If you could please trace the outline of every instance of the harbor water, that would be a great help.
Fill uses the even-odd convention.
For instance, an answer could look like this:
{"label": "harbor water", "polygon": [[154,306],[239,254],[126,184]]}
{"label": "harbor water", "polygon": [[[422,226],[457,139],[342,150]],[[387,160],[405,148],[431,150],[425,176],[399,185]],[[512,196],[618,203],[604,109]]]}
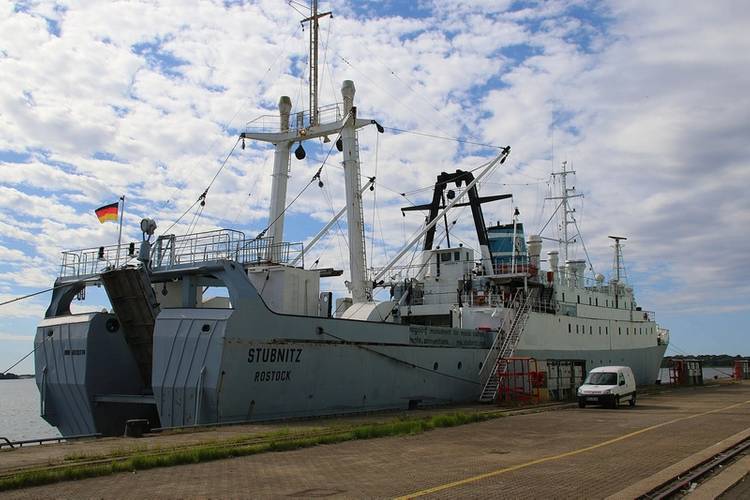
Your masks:
{"label": "harbor water", "polygon": [[[54,437],[59,436],[58,431],[39,416],[40,404],[39,392],[33,379],[20,379],[16,380],[0,380],[0,437],[6,437],[10,440],[20,440],[44,437]],[[703,369],[705,381],[730,378],[732,373],[731,367],[706,367]],[[669,369],[662,368],[660,372],[661,382],[665,384],[669,383]]]}
{"label": "harbor water", "polygon": [[57,430],[40,417],[40,396],[34,379],[19,379],[15,380],[0,380],[0,437],[5,437],[13,441],[44,437],[55,437],[60,435]]}

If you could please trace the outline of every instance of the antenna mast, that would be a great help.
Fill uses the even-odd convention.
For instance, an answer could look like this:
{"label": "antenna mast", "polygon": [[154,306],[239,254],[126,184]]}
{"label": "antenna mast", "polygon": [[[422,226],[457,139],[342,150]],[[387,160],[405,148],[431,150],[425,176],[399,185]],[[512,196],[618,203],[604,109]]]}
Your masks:
{"label": "antenna mast", "polygon": [[326,16],[332,16],[331,11],[318,14],[318,0],[311,0],[310,10],[311,16],[300,21],[304,27],[304,23],[310,22],[309,43],[309,102],[310,126],[319,126],[318,92],[318,45],[319,19]]}
{"label": "antenna mast", "polygon": [[617,283],[620,283],[621,279],[625,274],[622,253],[622,246],[620,242],[622,240],[627,240],[627,237],[613,236],[609,235],[608,238],[615,240],[615,251],[613,267],[614,279]]}
{"label": "antenna mast", "polygon": [[584,195],[575,193],[575,187],[567,188],[567,175],[577,173],[573,170],[567,170],[567,161],[562,161],[562,172],[552,172],[553,179],[559,175],[561,183],[561,196],[551,197],[545,198],[551,200],[562,200],[562,226],[561,228],[563,233],[562,237],[559,241],[563,251],[563,263],[569,259],[569,244],[576,241],[576,237],[569,238],[568,225],[575,225],[575,221],[572,216],[576,209],[570,207],[569,200],[573,198],[581,197]]}

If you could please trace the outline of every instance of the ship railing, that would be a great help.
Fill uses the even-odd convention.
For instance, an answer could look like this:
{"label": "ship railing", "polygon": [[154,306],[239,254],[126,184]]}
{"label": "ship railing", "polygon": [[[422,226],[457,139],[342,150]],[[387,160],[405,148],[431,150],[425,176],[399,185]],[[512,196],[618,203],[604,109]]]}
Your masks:
{"label": "ship railing", "polygon": [[[223,229],[185,235],[161,235],[154,243],[150,254],[152,270],[159,271],[193,266],[206,262],[224,260],[233,260],[245,265],[269,263],[288,264],[295,260],[303,251],[302,243],[285,242],[274,243],[272,238],[248,238],[240,231]],[[93,276],[120,265],[132,263],[137,259],[139,247],[134,241],[123,244],[63,251],[60,269],[60,278],[73,278]]]}
{"label": "ship railing", "polygon": [[633,311],[634,319],[649,322],[656,322],[656,315],[654,311],[650,311],[640,310],[637,309]]}
{"label": "ship railing", "polygon": [[59,276],[62,278],[73,278],[90,276],[98,274],[109,268],[119,265],[126,264],[135,259],[137,255],[137,244],[128,242],[120,245],[114,245],[64,251],[62,253],[62,257]]}
{"label": "ship railing", "polygon": [[223,229],[177,236],[173,235],[163,235],[157,238],[152,249],[151,257],[153,270],[161,270],[178,266],[190,265],[209,261],[224,260],[236,260],[238,245],[245,240],[245,234],[239,231]]}
{"label": "ship railing", "polygon": [[179,236],[167,235],[159,237],[155,243],[152,255],[153,270],[164,270],[175,267],[182,267],[199,264],[205,262],[223,260],[232,260],[244,265],[271,263],[286,264],[292,262],[303,250],[303,244],[287,242],[274,243],[272,238],[246,238],[243,232],[225,229],[221,230]]}
{"label": "ship railing", "polygon": [[515,262],[510,262],[494,263],[492,267],[494,276],[514,275],[523,274],[521,275],[535,276],[538,274],[539,270],[537,266],[530,262],[528,258],[521,256],[516,259]]}
{"label": "ship railing", "polygon": [[[246,123],[245,130],[246,133],[277,133],[282,132],[279,113],[273,115],[262,115]],[[342,103],[334,103],[317,108],[319,123],[331,123],[336,122],[342,119],[341,109],[343,108]],[[312,124],[310,110],[305,110],[290,114],[289,131],[297,131],[309,128]]]}

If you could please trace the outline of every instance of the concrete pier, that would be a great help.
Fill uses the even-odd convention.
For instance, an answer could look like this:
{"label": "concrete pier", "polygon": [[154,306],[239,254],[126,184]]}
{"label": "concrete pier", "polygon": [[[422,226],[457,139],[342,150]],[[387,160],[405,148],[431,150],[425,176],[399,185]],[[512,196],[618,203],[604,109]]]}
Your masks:
{"label": "concrete pier", "polygon": [[[295,497],[360,498],[364,497],[497,498],[633,498],[646,492],[664,478],[727,445],[750,436],[750,382],[668,390],[639,397],[638,406],[615,409],[565,407],[559,410],[525,414],[451,428],[438,429],[416,435],[352,441],[291,451],[266,453],[210,462],[140,471],[5,492],[6,498],[82,498]],[[86,449],[90,454],[97,447],[136,443],[142,447],[174,445],[178,439],[187,445],[218,437],[210,433],[240,432],[240,428],[131,440],[107,440],[32,448],[0,453],[0,474],[32,466],[44,452],[63,456]],[[294,431],[334,425],[331,419],[280,425]],[[741,478],[747,459],[732,469],[734,476]],[[241,432],[268,432],[270,426],[254,426]],[[353,423],[385,417],[365,416],[346,419]],[[718,488],[719,481],[705,487]],[[724,481],[728,488],[737,481]]]}

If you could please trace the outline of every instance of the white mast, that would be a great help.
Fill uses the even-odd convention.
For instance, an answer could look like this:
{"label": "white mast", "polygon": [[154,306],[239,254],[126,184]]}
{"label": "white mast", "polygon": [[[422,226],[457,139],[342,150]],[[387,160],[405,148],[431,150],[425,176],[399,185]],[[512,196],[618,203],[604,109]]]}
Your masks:
{"label": "white mast", "polygon": [[[272,244],[283,242],[284,217],[283,213],[285,208],[289,171],[290,151],[291,141],[279,141],[275,144],[274,165],[272,177],[271,198],[269,210],[269,227],[268,232]],[[282,96],[279,101],[280,127],[281,132],[289,131],[289,121],[292,104],[289,96]],[[273,246],[269,246],[266,258],[270,261],[275,262],[278,256],[273,254]]]}
{"label": "white mast", "polygon": [[347,224],[349,244],[350,270],[350,282],[349,286],[352,296],[353,303],[366,302],[371,299],[371,285],[366,276],[366,263],[362,201],[360,190],[360,176],[359,153],[355,127],[356,123],[356,108],[353,104],[355,89],[354,83],[350,80],[344,80],[341,90],[344,104],[344,110],[347,114],[347,118],[341,131],[341,136],[343,147],[345,182],[347,205]]}
{"label": "white mast", "polygon": [[349,285],[354,303],[370,301],[371,295],[371,285],[366,275],[366,263],[360,177],[359,152],[356,129],[372,124],[376,125],[381,134],[384,129],[374,121],[357,118],[357,108],[353,105],[355,91],[354,82],[347,80],[342,83],[342,94],[344,102],[343,117],[333,122],[320,124],[319,120],[317,63],[318,19],[332,13],[317,13],[317,0],[311,2],[311,16],[301,21],[311,23],[310,46],[310,98],[309,123],[305,124],[300,112],[296,124],[290,124],[291,100],[285,96],[279,101],[280,127],[279,132],[263,130],[242,132],[241,138],[273,143],[275,147],[275,153],[271,203],[269,214],[269,233],[276,245],[283,243],[283,228],[289,170],[290,149],[294,142],[301,143],[294,155],[301,159],[306,155],[300,145],[305,141],[322,137],[328,142],[328,136],[340,134],[345,174],[346,202],[351,280]]}

